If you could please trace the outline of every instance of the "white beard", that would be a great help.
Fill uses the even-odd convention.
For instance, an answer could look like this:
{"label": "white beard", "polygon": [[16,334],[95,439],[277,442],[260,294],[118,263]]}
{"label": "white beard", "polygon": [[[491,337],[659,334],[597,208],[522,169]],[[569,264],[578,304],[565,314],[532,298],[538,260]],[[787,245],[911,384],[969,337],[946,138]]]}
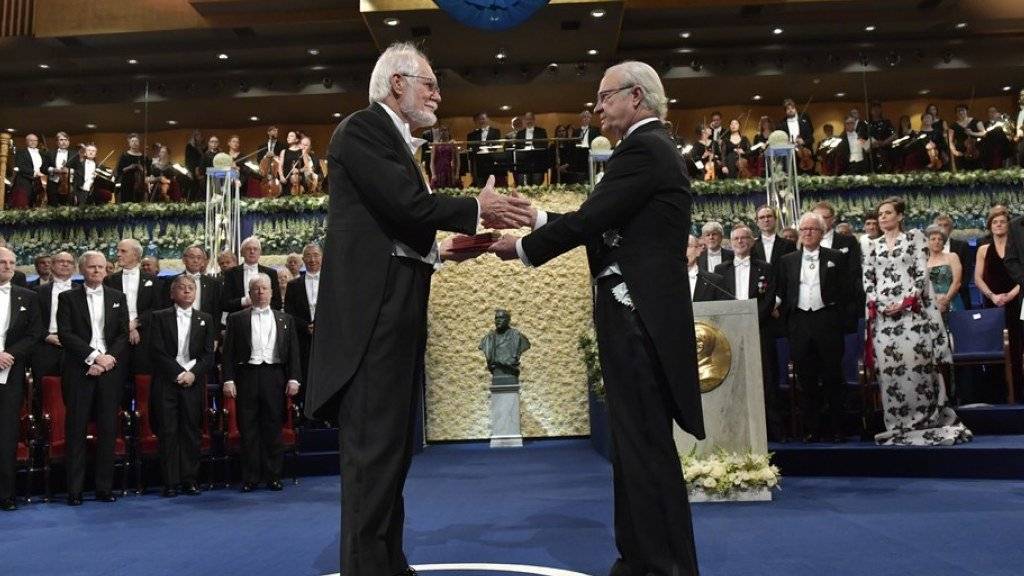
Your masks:
{"label": "white beard", "polygon": [[425,109],[417,109],[414,93],[410,92],[406,92],[399,101],[399,106],[402,113],[405,117],[409,119],[414,128],[420,128],[434,126],[437,122],[437,116],[432,112]]}

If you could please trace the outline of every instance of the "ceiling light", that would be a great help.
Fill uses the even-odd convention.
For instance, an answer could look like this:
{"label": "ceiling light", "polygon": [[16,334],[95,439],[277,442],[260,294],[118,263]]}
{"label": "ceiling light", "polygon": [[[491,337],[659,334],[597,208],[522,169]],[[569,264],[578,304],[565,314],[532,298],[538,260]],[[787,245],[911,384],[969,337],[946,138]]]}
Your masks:
{"label": "ceiling light", "polygon": [[223,60],[225,60],[229,58],[229,57],[226,53],[222,53],[218,55],[218,59]]}
{"label": "ceiling light", "polygon": [[588,55],[595,56],[599,54],[599,51],[596,49],[589,49],[587,52]]}
{"label": "ceiling light", "polygon": [[681,54],[688,54],[693,52],[693,50],[689,48],[679,48],[675,50],[675,52]]}
{"label": "ceiling light", "polygon": [[865,27],[864,30],[868,32],[872,32],[876,30],[876,26],[874,25],[869,25]]}
{"label": "ceiling light", "polygon": [[820,78],[814,78],[812,81],[812,83],[816,85],[820,84],[821,81]]}
{"label": "ceiling light", "polygon": [[49,69],[50,66],[49,65],[44,63],[45,64],[38,64],[39,68],[44,69]]}
{"label": "ceiling light", "polygon": [[590,13],[592,17],[597,18],[601,18],[605,16],[607,12],[603,9],[595,9],[590,11]]}
{"label": "ceiling light", "polygon": [[960,22],[955,25],[956,30],[957,29],[962,29],[960,30],[967,28],[968,24],[967,22]]}
{"label": "ceiling light", "polygon": [[918,91],[919,96],[920,95],[926,95],[930,93],[930,90],[928,89],[922,89]]}
{"label": "ceiling light", "polygon": [[557,69],[559,66],[559,64],[555,62],[552,62],[548,64],[548,68],[551,69]]}
{"label": "ceiling light", "polygon": [[1013,88],[1010,86],[1005,86],[1001,89],[1006,92],[1007,92],[1011,90]]}
{"label": "ceiling light", "polygon": [[88,129],[94,129],[98,126],[95,125],[97,124],[89,123],[84,126]]}
{"label": "ceiling light", "polygon": [[752,98],[753,100],[758,101],[762,99],[762,96],[759,94],[755,94]]}
{"label": "ceiling light", "polygon": [[691,36],[691,32],[687,31],[684,31],[679,33],[679,37],[685,39],[689,39]]}
{"label": "ceiling light", "polygon": [[14,128],[7,128],[6,131],[12,133],[16,131],[16,129]]}
{"label": "ceiling light", "polygon": [[339,112],[335,112],[333,115],[334,118],[341,118],[342,116],[343,115]]}
{"label": "ceiling light", "polygon": [[134,59],[128,59],[127,62],[130,65],[134,65],[138,64],[138,60]]}
{"label": "ceiling light", "polygon": [[326,69],[326,66],[320,65],[315,65],[310,67],[310,70],[315,71],[321,71]]}
{"label": "ceiling light", "polygon": [[177,121],[175,120],[167,120],[167,124],[170,125],[177,125]]}
{"label": "ceiling light", "polygon": [[384,24],[388,26],[393,27],[397,26],[400,22],[398,18],[394,18],[392,17],[390,18],[385,18],[383,22],[384,22]]}
{"label": "ceiling light", "polygon": [[838,98],[842,98],[846,96],[846,93],[844,92],[838,92],[834,95]]}
{"label": "ceiling light", "polygon": [[676,104],[678,101],[678,99],[674,98],[670,98],[668,102],[671,104]]}
{"label": "ceiling light", "polygon": [[503,60],[507,58],[507,54],[504,50],[500,50],[495,54],[495,58],[500,61],[501,60]]}
{"label": "ceiling light", "polygon": [[259,121],[259,117],[257,116],[251,116],[249,119],[254,122]]}
{"label": "ceiling light", "polygon": [[594,104],[593,102],[586,102],[584,107],[591,108],[595,105]]}
{"label": "ceiling light", "polygon": [[509,111],[511,108],[511,106],[507,105],[502,105],[500,108],[500,110],[505,111]]}
{"label": "ceiling light", "polygon": [[312,56],[316,56],[319,55],[320,51],[315,48],[311,48],[307,50],[307,53]]}
{"label": "ceiling light", "polygon": [[783,29],[779,27],[777,27],[772,30],[772,34],[779,35],[783,33]]}

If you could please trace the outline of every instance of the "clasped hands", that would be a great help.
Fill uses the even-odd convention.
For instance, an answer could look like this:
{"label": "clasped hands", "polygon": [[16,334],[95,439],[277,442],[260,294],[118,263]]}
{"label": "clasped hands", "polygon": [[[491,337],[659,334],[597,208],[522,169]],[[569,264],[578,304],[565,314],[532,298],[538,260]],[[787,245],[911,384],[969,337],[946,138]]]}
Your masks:
{"label": "clasped hands", "polygon": [[116,359],[112,356],[108,354],[101,354],[95,358],[92,365],[90,365],[87,371],[87,375],[93,377],[102,375],[105,372],[112,370],[116,365]]}
{"label": "clasped hands", "polygon": [[[499,230],[534,226],[537,216],[537,210],[529,200],[520,196],[514,191],[507,195],[496,192],[494,188],[495,177],[491,175],[477,198],[479,204],[481,221],[484,227]],[[459,262],[476,257],[486,252],[491,252],[506,260],[516,257],[515,243],[517,239],[515,236],[501,235],[489,245],[475,246],[471,249],[455,249],[455,236],[450,237],[441,242],[439,247],[442,260]]]}

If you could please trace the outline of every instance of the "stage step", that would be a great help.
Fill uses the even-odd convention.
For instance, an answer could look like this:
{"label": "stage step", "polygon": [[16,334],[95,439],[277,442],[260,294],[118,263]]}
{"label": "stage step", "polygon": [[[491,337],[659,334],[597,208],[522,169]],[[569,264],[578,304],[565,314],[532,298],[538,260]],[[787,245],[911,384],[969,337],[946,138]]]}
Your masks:
{"label": "stage step", "polygon": [[773,462],[780,467],[783,476],[852,476],[1005,479],[1024,479],[1024,435],[993,435],[989,436],[976,436],[972,442],[951,447],[877,446],[872,443],[854,442],[843,444],[819,443],[815,444],[789,443],[769,443],[769,451],[774,453]]}
{"label": "stage step", "polygon": [[1010,434],[1017,435],[1024,434],[1024,405],[1014,404],[1010,405],[975,405],[956,408],[957,413],[968,428],[977,435],[1005,435]]}

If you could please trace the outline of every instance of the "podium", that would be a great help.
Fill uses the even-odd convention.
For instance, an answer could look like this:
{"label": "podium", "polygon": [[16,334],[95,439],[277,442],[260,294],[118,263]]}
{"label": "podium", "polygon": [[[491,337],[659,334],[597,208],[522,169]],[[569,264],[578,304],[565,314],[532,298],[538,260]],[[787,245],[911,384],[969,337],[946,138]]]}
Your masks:
{"label": "podium", "polygon": [[693,303],[696,330],[698,338],[698,368],[701,376],[702,400],[706,439],[698,441],[675,425],[674,436],[680,453],[688,453],[695,447],[698,455],[710,454],[721,448],[729,452],[767,454],[767,436],[757,299],[739,301],[718,301]]}

